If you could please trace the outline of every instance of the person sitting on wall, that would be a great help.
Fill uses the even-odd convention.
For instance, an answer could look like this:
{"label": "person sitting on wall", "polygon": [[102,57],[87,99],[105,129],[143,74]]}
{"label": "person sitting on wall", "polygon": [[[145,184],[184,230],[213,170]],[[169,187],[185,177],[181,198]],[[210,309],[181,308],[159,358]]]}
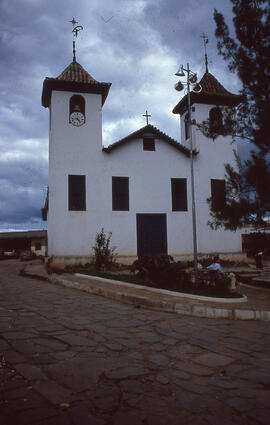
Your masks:
{"label": "person sitting on wall", "polygon": [[213,261],[214,262],[210,264],[207,268],[207,270],[213,270],[217,272],[217,273],[222,275],[223,274],[224,274],[223,270],[219,262],[219,257],[217,256],[215,256]]}
{"label": "person sitting on wall", "polygon": [[222,268],[219,262],[219,257],[215,256],[212,264],[210,264],[207,268],[207,270],[211,271],[215,274],[214,277],[214,281],[219,283],[219,285],[223,286],[224,291],[225,290],[229,290],[229,292],[235,292],[237,283],[236,280],[235,274],[231,272],[232,273],[225,273]]}

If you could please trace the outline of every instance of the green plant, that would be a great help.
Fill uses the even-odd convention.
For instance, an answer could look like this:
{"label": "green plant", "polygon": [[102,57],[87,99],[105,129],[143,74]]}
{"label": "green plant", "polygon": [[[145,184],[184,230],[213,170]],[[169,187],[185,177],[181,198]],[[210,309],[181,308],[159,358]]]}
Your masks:
{"label": "green plant", "polygon": [[131,271],[135,273],[146,283],[150,286],[160,287],[166,289],[187,289],[192,285],[191,280],[189,274],[185,271],[181,261],[175,262],[171,256],[162,256],[160,257],[144,257],[134,262],[131,267]]}
{"label": "green plant", "polygon": [[112,234],[110,231],[107,236],[104,231],[104,228],[102,228],[101,231],[96,234],[95,244],[92,248],[94,252],[94,260],[95,268],[98,270],[104,269],[108,269],[112,268],[116,261],[115,247],[110,247],[111,238]]}

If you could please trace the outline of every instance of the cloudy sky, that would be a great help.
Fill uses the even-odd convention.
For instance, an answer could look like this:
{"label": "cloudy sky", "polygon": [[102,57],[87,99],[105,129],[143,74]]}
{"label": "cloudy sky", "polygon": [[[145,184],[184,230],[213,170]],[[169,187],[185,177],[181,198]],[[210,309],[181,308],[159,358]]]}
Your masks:
{"label": "cloudy sky", "polygon": [[0,0],[0,62],[0,231],[46,228],[46,223],[41,221],[40,210],[44,203],[48,181],[48,110],[41,106],[42,83],[45,77],[57,77],[72,61],[72,25],[69,21],[74,17],[83,28],[77,39],[77,61],[98,81],[112,82],[112,86],[103,110],[103,145],[112,143],[145,125],[145,120],[142,116],[146,110],[152,115],[150,123],[179,141],[179,120],[170,112],[183,95],[173,89],[177,79],[174,74],[181,63],[185,65],[189,62],[191,69],[201,77],[204,72],[204,48],[201,36],[205,32],[209,38],[208,48],[209,70],[226,88],[235,93],[241,88],[235,76],[229,73],[226,63],[217,55],[213,14],[215,7],[225,15],[227,24],[231,25],[231,2],[227,0],[75,0]]}

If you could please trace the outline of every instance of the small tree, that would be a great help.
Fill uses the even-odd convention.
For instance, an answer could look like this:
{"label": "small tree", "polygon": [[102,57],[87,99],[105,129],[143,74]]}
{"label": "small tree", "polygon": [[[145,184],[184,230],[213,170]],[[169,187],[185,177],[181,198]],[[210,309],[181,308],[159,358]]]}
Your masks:
{"label": "small tree", "polygon": [[266,224],[265,219],[270,217],[270,115],[270,74],[269,70],[270,50],[270,8],[269,1],[263,0],[230,0],[232,4],[233,20],[235,32],[235,37],[231,38],[229,28],[225,22],[223,15],[216,10],[214,12],[218,53],[227,61],[229,70],[236,73],[242,85],[241,93],[243,100],[236,110],[228,108],[223,108],[223,128],[211,129],[209,119],[199,124],[199,128],[205,136],[215,140],[218,135],[230,135],[234,138],[240,137],[251,143],[254,147],[249,159],[245,161],[238,160],[238,169],[228,164],[225,166],[226,172],[227,199],[225,208],[215,209],[211,208],[211,219],[209,223],[213,228],[223,227],[233,230],[249,225],[256,225],[262,227]]}
{"label": "small tree", "polygon": [[101,231],[96,234],[95,243],[95,244],[92,248],[94,252],[94,261],[96,269],[99,270],[103,267],[106,267],[107,269],[111,268],[114,264],[116,260],[116,258],[115,247],[110,247],[111,238],[112,234],[113,233],[109,232],[107,237],[106,235],[103,228],[102,227]]}

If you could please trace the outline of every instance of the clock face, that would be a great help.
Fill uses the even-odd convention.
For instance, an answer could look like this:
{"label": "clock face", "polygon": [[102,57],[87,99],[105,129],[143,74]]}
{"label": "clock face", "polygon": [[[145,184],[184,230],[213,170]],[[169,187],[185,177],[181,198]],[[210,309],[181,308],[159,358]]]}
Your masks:
{"label": "clock face", "polygon": [[74,125],[75,126],[80,126],[84,124],[85,123],[85,119],[84,115],[80,112],[73,112],[70,116],[70,123]]}

